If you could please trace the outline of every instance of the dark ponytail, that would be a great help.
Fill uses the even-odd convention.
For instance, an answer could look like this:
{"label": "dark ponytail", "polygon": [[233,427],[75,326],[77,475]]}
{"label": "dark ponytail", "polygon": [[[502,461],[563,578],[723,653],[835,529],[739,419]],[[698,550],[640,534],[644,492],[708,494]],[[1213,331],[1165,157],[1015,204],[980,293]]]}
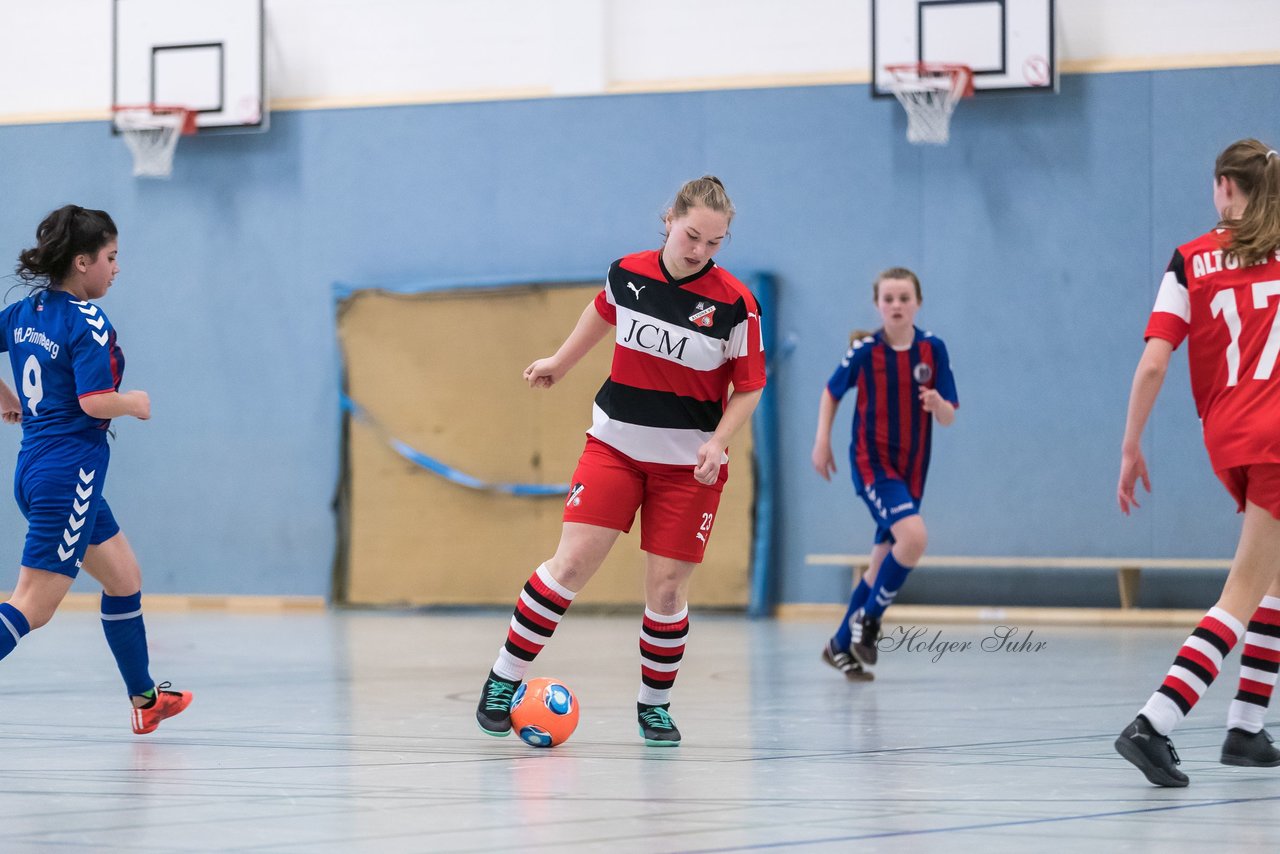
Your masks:
{"label": "dark ponytail", "polygon": [[83,254],[95,256],[108,243],[119,235],[112,218],[104,211],[88,209],[75,205],[67,205],[52,212],[41,222],[36,231],[37,245],[20,253],[15,273],[19,278],[30,283],[37,283],[42,287],[61,280],[67,275],[76,256]]}

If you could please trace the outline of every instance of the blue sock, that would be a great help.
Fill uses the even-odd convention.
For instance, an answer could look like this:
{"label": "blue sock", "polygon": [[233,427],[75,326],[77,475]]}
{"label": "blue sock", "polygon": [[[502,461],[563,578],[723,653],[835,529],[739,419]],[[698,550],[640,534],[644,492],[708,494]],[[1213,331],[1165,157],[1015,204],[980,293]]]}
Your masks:
{"label": "blue sock", "polygon": [[890,552],[885,558],[878,571],[876,581],[864,610],[864,617],[878,619],[893,601],[913,567],[901,565]]}
{"label": "blue sock", "polygon": [[156,685],[148,673],[149,659],[139,591],[131,596],[115,597],[103,593],[101,600],[101,616],[104,633],[130,695],[144,695]]}
{"label": "blue sock", "polygon": [[21,638],[30,632],[29,623],[23,614],[16,608],[7,602],[0,604],[0,660],[12,652]]}
{"label": "blue sock", "polygon": [[834,636],[836,643],[840,649],[848,649],[852,642],[852,629],[850,624],[854,614],[859,610],[863,608],[868,599],[871,589],[864,578],[860,578],[851,596],[848,608],[841,623]]}

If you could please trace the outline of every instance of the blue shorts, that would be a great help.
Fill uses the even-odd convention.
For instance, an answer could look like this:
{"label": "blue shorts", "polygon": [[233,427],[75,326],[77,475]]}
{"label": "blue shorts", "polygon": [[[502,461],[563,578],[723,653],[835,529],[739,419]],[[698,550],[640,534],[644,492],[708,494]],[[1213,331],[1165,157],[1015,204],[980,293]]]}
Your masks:
{"label": "blue shorts", "polygon": [[21,565],[74,577],[79,573],[87,547],[105,542],[121,530],[103,496],[110,453],[106,439],[59,436],[20,451],[15,472],[14,492],[19,508],[29,523]]}
{"label": "blue shorts", "polygon": [[883,479],[862,488],[857,492],[866,504],[877,526],[874,543],[895,542],[890,530],[895,523],[904,518],[919,514],[920,501],[913,498],[904,482],[896,479]]}

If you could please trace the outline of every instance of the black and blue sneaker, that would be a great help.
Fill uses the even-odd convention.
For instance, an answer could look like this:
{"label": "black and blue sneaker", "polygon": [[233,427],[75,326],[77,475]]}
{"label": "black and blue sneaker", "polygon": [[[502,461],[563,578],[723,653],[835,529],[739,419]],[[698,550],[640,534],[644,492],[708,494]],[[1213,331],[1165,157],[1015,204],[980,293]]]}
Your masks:
{"label": "black and blue sneaker", "polygon": [[668,711],[670,704],[650,705],[637,702],[637,708],[640,733],[648,746],[667,747],[680,746],[681,735]]}
{"label": "black and blue sneaker", "polygon": [[513,696],[520,682],[506,680],[491,671],[484,685],[476,713],[476,718],[480,729],[489,735],[497,737],[507,736],[512,730],[510,712]]}

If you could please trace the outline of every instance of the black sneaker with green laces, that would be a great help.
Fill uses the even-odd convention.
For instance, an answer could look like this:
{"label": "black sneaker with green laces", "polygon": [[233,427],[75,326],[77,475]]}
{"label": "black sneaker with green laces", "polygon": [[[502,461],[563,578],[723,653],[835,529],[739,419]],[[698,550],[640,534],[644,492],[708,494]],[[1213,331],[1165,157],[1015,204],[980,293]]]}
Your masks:
{"label": "black sneaker with green laces", "polygon": [[511,731],[510,709],[514,693],[521,682],[503,679],[491,671],[484,685],[476,713],[476,718],[480,729],[489,735],[497,737],[507,736]]}
{"label": "black sneaker with green laces", "polygon": [[648,746],[667,747],[679,746],[682,737],[668,711],[670,703],[658,705],[648,705],[637,702],[637,708],[640,733]]}

